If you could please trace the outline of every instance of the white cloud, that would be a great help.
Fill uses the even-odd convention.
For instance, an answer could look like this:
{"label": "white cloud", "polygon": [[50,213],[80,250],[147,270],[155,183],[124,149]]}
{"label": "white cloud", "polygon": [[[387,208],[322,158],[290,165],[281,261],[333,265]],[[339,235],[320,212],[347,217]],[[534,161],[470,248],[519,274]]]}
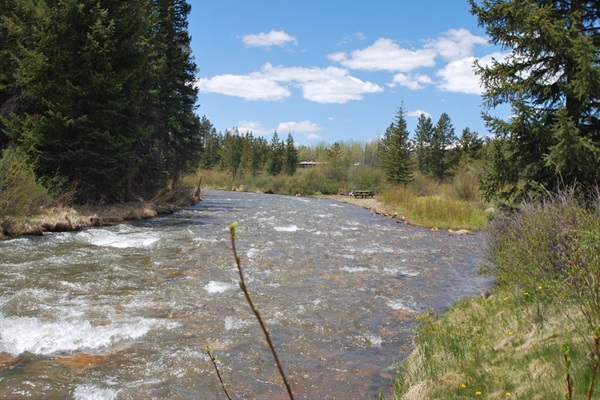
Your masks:
{"label": "white cloud", "polygon": [[261,32],[257,34],[251,34],[243,36],[242,40],[246,45],[256,47],[284,46],[286,43],[290,42],[297,43],[296,38],[290,35],[283,31],[278,31],[272,30],[268,33]]}
{"label": "white cloud", "polygon": [[431,114],[425,111],[418,109],[416,110],[407,112],[406,114],[408,117],[419,118],[422,114],[426,116],[427,117],[431,117]]}
{"label": "white cloud", "polygon": [[474,64],[477,59],[480,65],[487,65],[492,62],[492,59],[502,60],[506,55],[502,53],[496,52],[478,59],[472,56],[452,61],[443,68],[439,70],[436,74],[441,79],[438,84],[438,88],[443,91],[480,95],[483,90],[479,78],[474,71]]}
{"label": "white cloud", "polygon": [[246,100],[278,101],[291,95],[290,90],[273,80],[255,73],[247,75],[230,75],[232,74],[217,75],[211,78],[199,78],[195,83],[201,93],[217,93],[232,96],[240,97]]}
{"label": "white cloud", "polygon": [[322,130],[322,127],[315,123],[308,120],[303,120],[305,121],[295,122],[291,121],[287,122],[283,122],[278,125],[277,130],[283,134],[292,133],[297,133],[302,134],[306,133],[313,134]]}
{"label": "white cloud", "polygon": [[432,79],[429,76],[421,74],[413,74],[407,75],[402,73],[398,73],[393,77],[393,81],[387,85],[393,87],[399,85],[407,88],[411,90],[415,90],[422,89],[427,85],[433,83]]}
{"label": "white cloud", "polygon": [[253,72],[247,75],[219,75],[208,79],[202,78],[197,81],[199,91],[206,93],[217,93],[239,97],[249,100],[266,100],[273,101],[280,100],[291,95],[290,86],[297,87],[302,90],[304,99],[320,103],[345,103],[351,100],[361,100],[364,94],[382,92],[383,88],[378,85],[364,81],[349,75],[347,70],[335,67],[321,68],[312,68],[273,66],[267,62],[258,72]]}
{"label": "white cloud", "polygon": [[380,38],[372,45],[363,49],[351,51],[350,54],[343,52],[334,53],[327,56],[333,61],[340,63],[344,66],[351,69],[367,70],[374,71],[379,70],[408,72],[421,67],[429,67],[435,65],[434,61],[436,54],[435,50],[430,48],[425,48],[417,50],[411,50],[400,47],[396,42],[390,39]]}
{"label": "white cloud", "polygon": [[247,132],[251,132],[255,136],[264,136],[270,133],[272,134],[274,131],[264,127],[262,123],[258,121],[248,121],[244,120],[239,122],[238,127],[239,132],[243,134]]}
{"label": "white cloud", "polygon": [[476,45],[487,45],[488,43],[486,38],[474,35],[466,29],[462,28],[460,29],[451,29],[445,32],[444,35],[434,40],[428,40],[426,43],[425,48],[431,49],[444,59],[449,61],[463,59],[472,55],[473,47]]}

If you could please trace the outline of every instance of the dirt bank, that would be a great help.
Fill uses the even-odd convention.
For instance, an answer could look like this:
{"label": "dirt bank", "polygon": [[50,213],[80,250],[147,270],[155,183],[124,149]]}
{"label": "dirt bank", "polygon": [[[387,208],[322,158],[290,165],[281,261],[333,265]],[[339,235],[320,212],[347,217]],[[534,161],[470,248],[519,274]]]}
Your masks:
{"label": "dirt bank", "polygon": [[168,202],[163,199],[151,201],[145,201],[98,205],[92,206],[88,205],[67,207],[55,207],[43,210],[39,214],[19,217],[4,217],[0,219],[0,238],[8,238],[29,235],[40,236],[47,232],[61,232],[76,231],[96,226],[106,226],[155,217],[160,214],[169,214],[181,207],[197,203],[202,199],[195,196],[183,196],[174,201],[171,197]]}
{"label": "dirt bank", "polygon": [[334,195],[323,195],[319,198],[325,198],[366,208],[375,214],[390,218],[394,218],[401,222],[407,222],[404,216],[398,214],[392,207],[387,205],[375,198],[358,198],[354,196]]}

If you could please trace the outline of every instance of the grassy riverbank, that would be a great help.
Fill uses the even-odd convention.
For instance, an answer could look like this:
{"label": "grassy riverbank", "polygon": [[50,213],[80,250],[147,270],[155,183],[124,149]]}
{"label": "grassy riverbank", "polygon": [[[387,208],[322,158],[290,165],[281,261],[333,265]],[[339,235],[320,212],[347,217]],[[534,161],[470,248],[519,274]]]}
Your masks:
{"label": "grassy riverbank", "polygon": [[[416,174],[413,182],[406,186],[386,186],[379,180],[369,176],[362,176],[363,180],[347,182],[336,182],[329,179],[317,168],[299,171],[293,177],[285,176],[260,176],[253,178],[247,178],[233,182],[227,174],[215,170],[202,171],[198,176],[202,176],[203,185],[210,188],[253,192],[264,192],[291,195],[299,195],[325,197],[339,201],[352,203],[364,207],[381,214],[393,215],[411,224],[432,228],[458,230],[462,229],[479,230],[486,226],[491,216],[489,212],[484,211],[490,206],[482,201],[475,172],[467,169],[460,171],[452,181],[441,183],[431,178]],[[349,192],[352,188],[368,189],[377,192],[375,200],[367,199],[358,199],[347,196],[338,196],[339,192]]]}
{"label": "grassy riverbank", "polygon": [[564,194],[540,204],[525,204],[519,212],[494,221],[490,227],[490,245],[488,255],[491,271],[497,277],[498,285],[489,296],[465,300],[455,305],[443,316],[423,315],[415,341],[415,350],[401,366],[394,398],[407,400],[420,399],[515,398],[538,399],[597,399],[600,393],[595,382],[600,360],[600,282],[600,199],[580,204],[571,194]]}
{"label": "grassy riverbank", "polygon": [[151,201],[144,201],[98,205],[52,205],[45,207],[39,207],[35,210],[19,215],[7,215],[0,217],[0,239],[29,235],[39,236],[46,232],[58,232],[75,231],[95,226],[102,226],[118,224],[124,222],[151,218],[161,214],[171,213],[179,207],[196,203],[200,200],[195,194],[195,188],[191,185],[184,185],[175,189],[167,190]]}

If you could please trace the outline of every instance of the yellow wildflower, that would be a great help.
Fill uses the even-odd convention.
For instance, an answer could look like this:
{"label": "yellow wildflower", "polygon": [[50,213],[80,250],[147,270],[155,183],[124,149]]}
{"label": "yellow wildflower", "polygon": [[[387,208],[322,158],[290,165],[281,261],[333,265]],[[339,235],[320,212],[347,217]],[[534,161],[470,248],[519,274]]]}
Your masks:
{"label": "yellow wildflower", "polygon": [[475,395],[480,395],[483,393],[481,391],[477,391],[476,393],[475,391]]}

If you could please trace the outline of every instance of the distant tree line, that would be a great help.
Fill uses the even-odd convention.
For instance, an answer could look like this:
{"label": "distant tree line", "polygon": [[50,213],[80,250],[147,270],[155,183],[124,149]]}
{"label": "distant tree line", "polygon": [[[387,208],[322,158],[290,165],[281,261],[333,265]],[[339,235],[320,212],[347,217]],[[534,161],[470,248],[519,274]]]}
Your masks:
{"label": "distant tree line", "polygon": [[0,148],[17,147],[23,149],[34,163],[38,176],[47,179],[59,178],[66,182],[76,183],[78,200],[83,202],[116,201],[152,197],[169,183],[177,182],[182,174],[196,169],[199,164],[205,133],[202,122],[196,114],[197,90],[194,86],[196,67],[191,52],[187,20],[191,6],[184,0],[134,0],[128,1],[106,0],[7,0],[0,3]]}

